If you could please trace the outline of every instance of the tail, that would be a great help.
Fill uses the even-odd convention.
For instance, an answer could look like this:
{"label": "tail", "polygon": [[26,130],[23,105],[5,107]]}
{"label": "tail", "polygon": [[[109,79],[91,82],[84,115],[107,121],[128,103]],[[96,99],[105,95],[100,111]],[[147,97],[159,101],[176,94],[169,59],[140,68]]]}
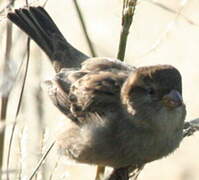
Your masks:
{"label": "tail", "polygon": [[18,26],[23,31],[41,47],[48,56],[50,59],[54,67],[56,72],[57,72],[61,71],[59,70],[65,67],[69,68],[74,67],[79,67],[81,63],[82,62],[89,57],[73,47],[66,41],[62,34],[59,30],[54,22],[45,10],[41,7],[29,7],[29,9],[24,8],[20,9],[16,9],[15,12],[11,12],[7,14],[8,19]]}

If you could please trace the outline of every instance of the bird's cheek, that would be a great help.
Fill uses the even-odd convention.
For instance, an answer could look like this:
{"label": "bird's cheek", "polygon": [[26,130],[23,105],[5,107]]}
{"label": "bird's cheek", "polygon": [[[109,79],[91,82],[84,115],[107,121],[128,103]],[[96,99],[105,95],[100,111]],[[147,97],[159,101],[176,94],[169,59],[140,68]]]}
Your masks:
{"label": "bird's cheek", "polygon": [[126,103],[126,108],[127,112],[131,115],[134,115],[135,113],[135,109],[133,107],[133,103],[129,101]]}

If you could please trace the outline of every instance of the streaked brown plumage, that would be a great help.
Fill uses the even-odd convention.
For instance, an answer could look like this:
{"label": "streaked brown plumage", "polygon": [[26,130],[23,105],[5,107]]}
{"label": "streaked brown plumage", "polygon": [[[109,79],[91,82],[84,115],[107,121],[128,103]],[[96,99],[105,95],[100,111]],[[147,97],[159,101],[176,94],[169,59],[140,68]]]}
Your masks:
{"label": "streaked brown plumage", "polygon": [[[49,91],[51,98],[56,106],[65,114],[75,122],[74,128],[64,133],[60,139],[60,145],[67,155],[80,162],[111,166],[117,168],[129,166],[135,164],[142,164],[157,159],[170,153],[177,147],[181,141],[185,115],[185,109],[181,99],[181,77],[178,71],[171,66],[163,65],[147,67],[143,67],[136,69],[132,67],[124,65],[117,60],[111,61],[107,59],[97,58],[93,58],[83,63],[82,68],[75,70],[64,69],[56,75],[55,79],[48,83]],[[172,101],[176,103],[173,107]],[[118,63],[117,67],[112,66]]]}
{"label": "streaked brown plumage", "polygon": [[118,168],[132,166],[141,166],[146,163],[160,158],[167,155],[176,149],[182,139],[182,133],[186,111],[182,99],[182,92],[181,75],[177,69],[169,65],[160,65],[145,67],[135,68],[117,60],[105,58],[90,58],[72,47],[63,37],[52,20],[42,7],[30,7],[30,9],[20,9],[8,14],[8,18],[24,31],[46,52],[53,64],[57,73],[54,79],[46,82],[48,89],[49,95],[53,102],[61,112],[71,119],[71,128],[60,135],[57,142],[62,153],[80,162]]}

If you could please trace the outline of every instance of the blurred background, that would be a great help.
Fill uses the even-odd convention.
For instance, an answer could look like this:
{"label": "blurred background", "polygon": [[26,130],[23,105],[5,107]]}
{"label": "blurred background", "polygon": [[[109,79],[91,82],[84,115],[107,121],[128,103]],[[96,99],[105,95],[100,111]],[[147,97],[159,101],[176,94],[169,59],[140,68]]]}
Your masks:
{"label": "blurred background", "polygon": [[[61,127],[67,123],[66,119],[53,105],[50,101],[45,90],[41,89],[43,80],[51,79],[55,74],[48,59],[33,41],[31,41],[30,58],[27,77],[20,110],[16,119],[17,108],[24,74],[25,70],[27,49],[27,36],[23,33],[15,26],[11,27],[6,18],[7,9],[5,8],[12,1],[4,0],[0,0],[0,86],[1,104],[5,105],[7,102],[7,113],[5,118],[4,113],[5,109],[1,110],[0,137],[0,148],[3,149],[3,166],[0,179],[6,179],[8,150],[13,125],[16,123],[10,155],[9,174],[11,180],[23,179],[24,180],[28,179],[42,156],[54,140]],[[129,32],[125,61],[135,66],[140,66],[158,64],[170,64],[178,68],[182,74],[183,80],[183,94],[184,100],[187,106],[187,121],[194,119],[199,117],[199,31],[199,0],[138,0],[133,23]],[[81,10],[87,30],[97,56],[116,57],[117,55],[121,25],[122,0],[78,0],[78,5]],[[192,136],[184,139],[179,149],[166,158],[147,164],[138,179],[143,180],[199,180],[199,133],[196,133]],[[91,56],[80,22],[73,0],[48,0],[45,7],[69,42],[78,49]],[[73,179],[78,180],[83,179],[94,180],[96,167],[73,163],[59,156],[54,148],[50,153],[37,174],[33,179],[42,180]],[[25,0],[15,0],[14,8],[24,7],[26,3]],[[45,1],[29,1],[29,5],[43,5]],[[5,137],[4,146],[2,138],[5,132]]]}

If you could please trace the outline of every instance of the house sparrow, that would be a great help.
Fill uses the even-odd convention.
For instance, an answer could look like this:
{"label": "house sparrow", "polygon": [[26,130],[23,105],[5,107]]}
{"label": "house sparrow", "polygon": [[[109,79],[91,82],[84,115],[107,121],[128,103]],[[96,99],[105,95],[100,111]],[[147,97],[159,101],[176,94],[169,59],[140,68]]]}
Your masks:
{"label": "house sparrow", "polygon": [[49,95],[56,107],[71,120],[71,126],[63,134],[62,132],[57,140],[60,151],[65,155],[79,162],[104,166],[109,166],[118,169],[126,167],[140,167],[144,164],[166,156],[175,150],[179,145],[183,137],[183,130],[186,111],[182,96],[182,89],[181,76],[178,70],[172,66],[168,65],[160,65],[136,68],[115,59],[105,58],[90,58],[73,47],[66,41],[51,18],[42,7],[31,7],[27,9],[19,9],[12,13],[8,13],[8,18],[31,37],[45,52],[49,57],[54,66],[56,73],[54,79],[46,82]]}

